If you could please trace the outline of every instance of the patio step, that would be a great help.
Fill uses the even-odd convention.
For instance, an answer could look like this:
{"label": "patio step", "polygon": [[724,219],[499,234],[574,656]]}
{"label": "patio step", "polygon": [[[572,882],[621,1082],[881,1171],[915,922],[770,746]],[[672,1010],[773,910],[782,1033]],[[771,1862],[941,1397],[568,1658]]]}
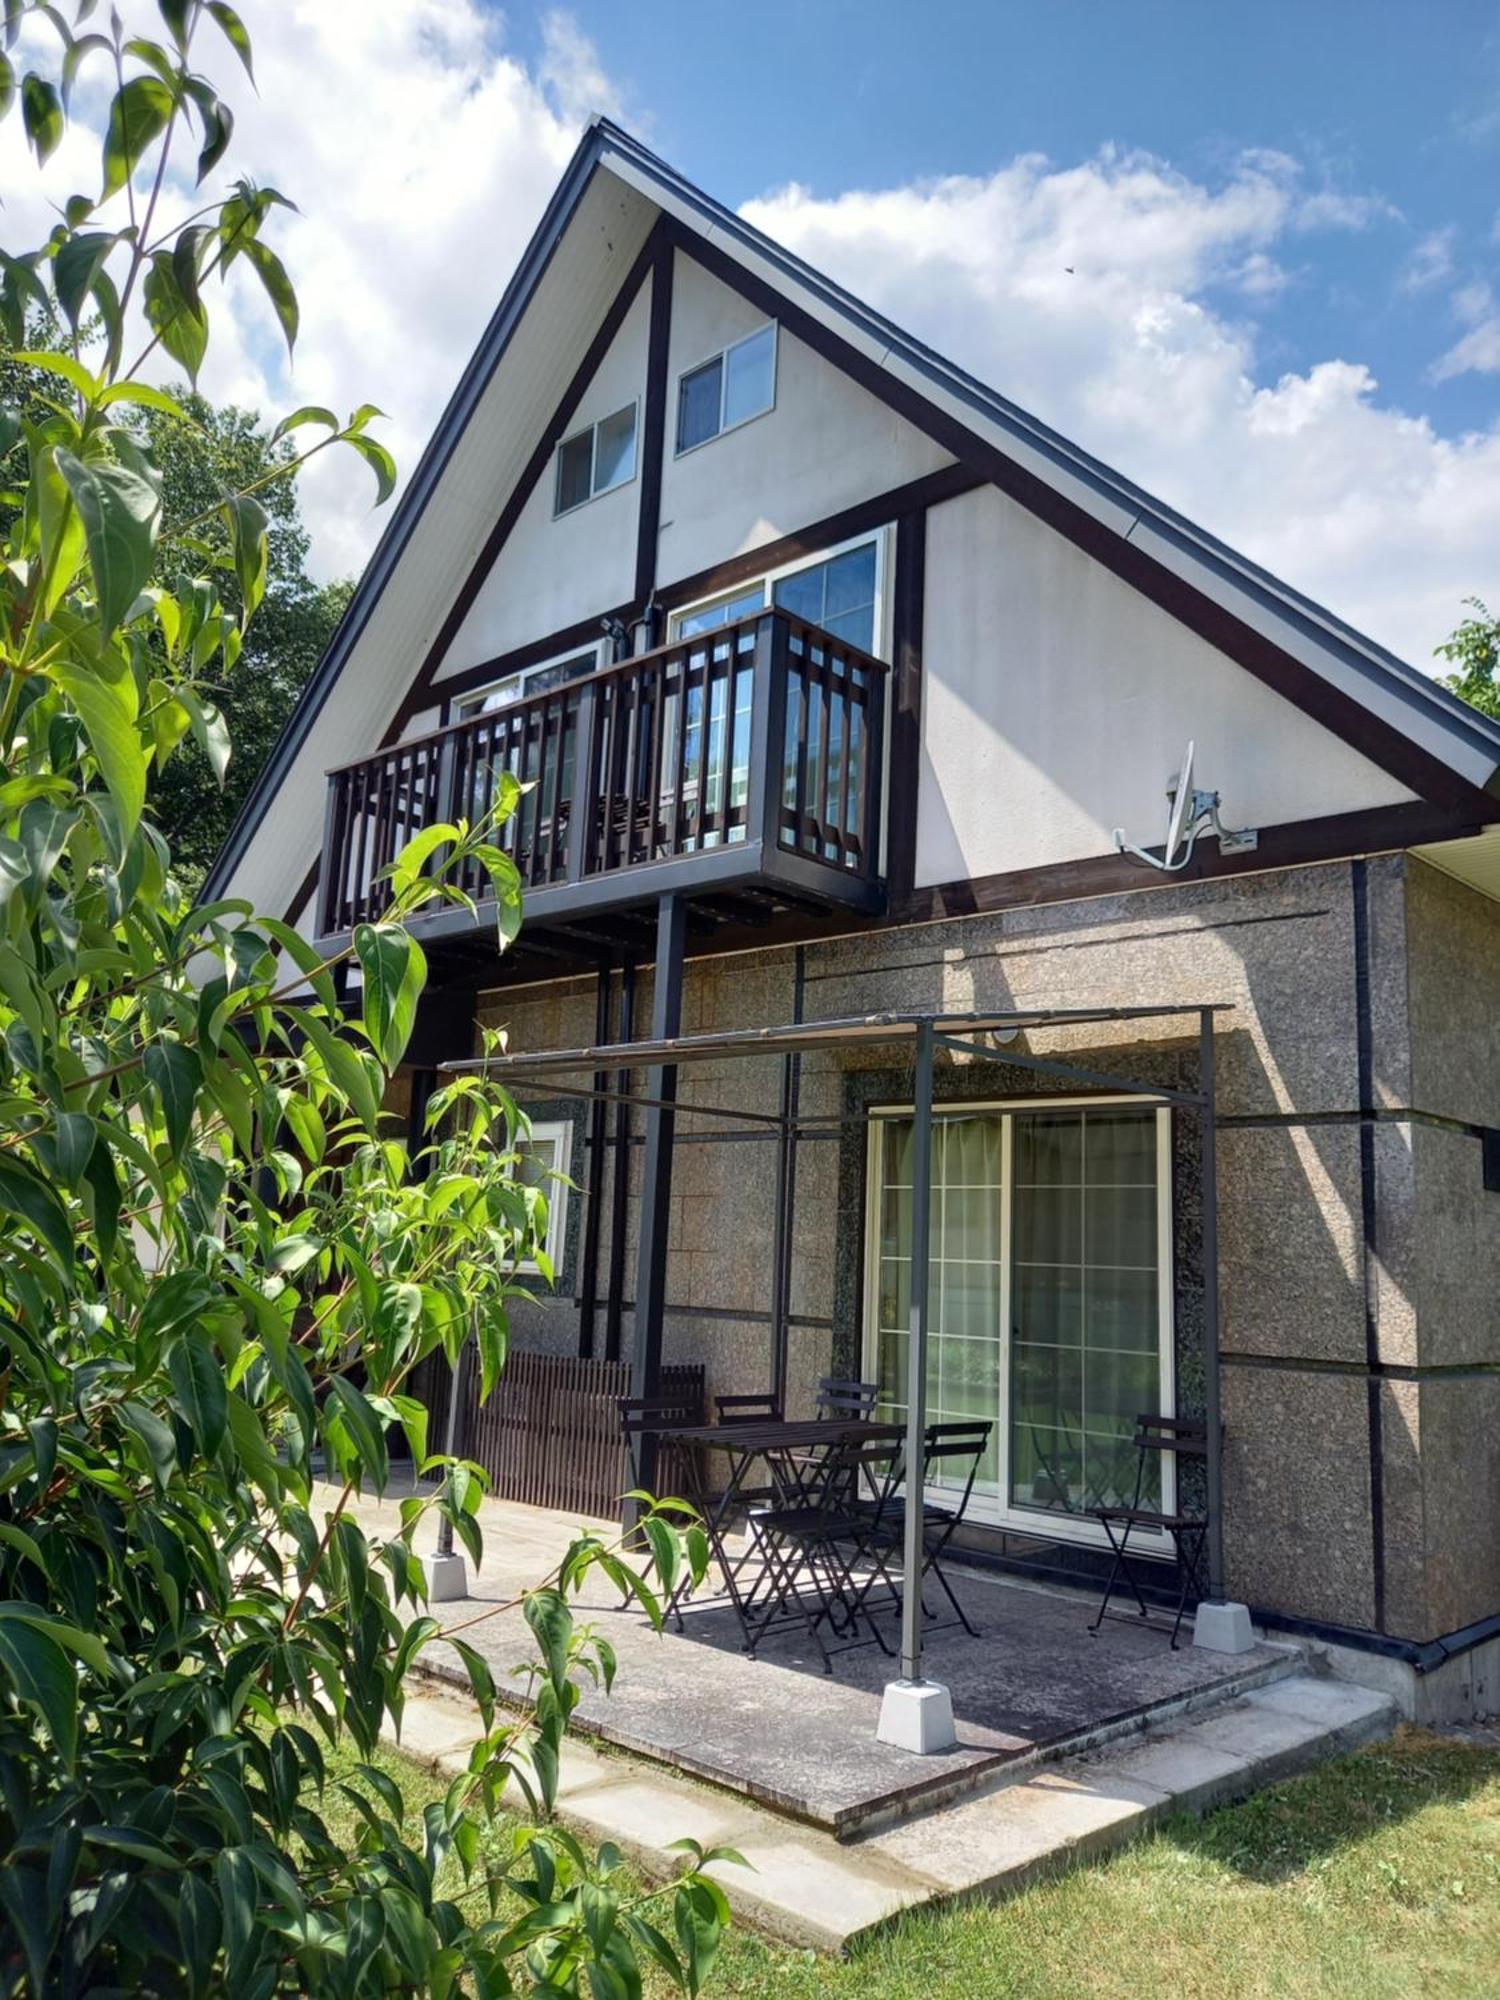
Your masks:
{"label": "patio step", "polygon": [[[682,1866],[666,1843],[684,1836],[737,1848],[751,1868],[714,1868],[739,1921],[782,1941],[831,1953],[914,1906],[966,1895],[1006,1896],[1044,1875],[1105,1853],[1175,1812],[1203,1812],[1302,1771],[1316,1762],[1389,1732],[1397,1716],[1388,1698],[1357,1686],[1302,1671],[1244,1691],[1205,1710],[1181,1712],[1121,1739],[1027,1769],[1013,1769],[958,1800],[847,1842],[780,1816],[737,1795],[701,1786],[661,1766],[603,1754],[571,1741],[564,1758],[559,1814],[576,1832],[593,1841],[612,1840],[650,1876],[666,1877]],[[434,1690],[409,1692],[401,1747],[449,1772],[463,1769],[479,1728],[471,1705]]]}

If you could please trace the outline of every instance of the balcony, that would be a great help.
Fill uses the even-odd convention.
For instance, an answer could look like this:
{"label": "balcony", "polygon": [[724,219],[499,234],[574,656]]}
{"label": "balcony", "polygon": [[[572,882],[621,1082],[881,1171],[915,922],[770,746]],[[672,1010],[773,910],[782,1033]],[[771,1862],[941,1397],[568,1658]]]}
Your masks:
{"label": "balcony", "polygon": [[[628,944],[650,934],[639,914],[664,894],[681,893],[697,929],[768,921],[784,913],[877,913],[884,905],[881,859],[885,664],[780,610],[765,610],[739,623],[663,647],[331,772],[317,926],[320,942],[332,945],[381,913],[390,895],[384,872],[409,839],[430,823],[481,820],[492,808],[500,773],[511,772],[527,789],[497,839],[520,871],[525,901],[525,947]],[[435,906],[412,923],[424,940],[461,942],[494,934],[482,902],[478,919],[455,906]],[[486,888],[477,872],[460,884],[478,901]]]}

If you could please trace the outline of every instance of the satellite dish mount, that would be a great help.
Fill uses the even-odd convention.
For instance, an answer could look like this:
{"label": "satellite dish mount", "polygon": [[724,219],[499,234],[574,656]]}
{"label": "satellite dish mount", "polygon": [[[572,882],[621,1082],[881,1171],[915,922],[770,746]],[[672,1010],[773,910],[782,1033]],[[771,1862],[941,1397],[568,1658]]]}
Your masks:
{"label": "satellite dish mount", "polygon": [[1257,831],[1225,829],[1219,817],[1220,793],[1193,787],[1192,778],[1195,746],[1190,740],[1179,771],[1169,781],[1166,795],[1170,806],[1166,839],[1159,855],[1128,841],[1122,827],[1113,830],[1113,843],[1117,852],[1126,853],[1159,872],[1174,873],[1185,869],[1192,859],[1197,839],[1210,831],[1218,840],[1221,854],[1253,852],[1259,844]]}

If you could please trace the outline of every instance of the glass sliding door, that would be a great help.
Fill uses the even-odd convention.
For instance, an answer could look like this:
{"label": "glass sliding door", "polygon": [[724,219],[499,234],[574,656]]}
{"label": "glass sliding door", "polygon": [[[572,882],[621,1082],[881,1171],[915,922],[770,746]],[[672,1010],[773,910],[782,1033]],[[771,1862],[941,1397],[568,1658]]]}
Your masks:
{"label": "glass sliding door", "polygon": [[[1099,1533],[1089,1510],[1132,1495],[1137,1465],[1132,1440],[1136,1416],[1172,1408],[1168,1112],[1146,1102],[938,1107],[935,1116],[929,1276],[928,1410],[932,1421],[983,1417],[997,1427],[975,1490],[974,1512],[1017,1524],[1069,1520],[1084,1538]],[[904,1417],[911,1250],[912,1123],[901,1110],[872,1117],[869,1285],[866,1367],[881,1383],[884,1409]],[[1152,1488],[1145,1504],[1172,1499]]]}

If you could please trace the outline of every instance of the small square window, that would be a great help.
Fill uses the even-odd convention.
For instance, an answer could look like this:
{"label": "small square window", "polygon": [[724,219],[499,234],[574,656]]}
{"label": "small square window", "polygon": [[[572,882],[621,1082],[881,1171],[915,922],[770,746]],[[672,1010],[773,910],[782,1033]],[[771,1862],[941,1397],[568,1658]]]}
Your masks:
{"label": "small square window", "polygon": [[715,436],[720,428],[720,410],[723,368],[723,356],[716,359],[682,377],[679,390],[678,451],[685,451]]}
{"label": "small square window", "polygon": [[679,455],[773,408],[775,392],[776,326],[772,321],[679,378],[677,450]]}
{"label": "small square window", "polygon": [[632,403],[563,441],[558,451],[554,514],[567,513],[587,500],[628,482],[636,472],[636,403]]}
{"label": "small square window", "polygon": [[636,410],[633,404],[598,423],[593,489],[596,494],[608,491],[630,479],[635,472]]}
{"label": "small square window", "polygon": [[591,498],[593,450],[593,432],[590,428],[565,441],[559,449],[557,476],[556,512],[563,513]]}

